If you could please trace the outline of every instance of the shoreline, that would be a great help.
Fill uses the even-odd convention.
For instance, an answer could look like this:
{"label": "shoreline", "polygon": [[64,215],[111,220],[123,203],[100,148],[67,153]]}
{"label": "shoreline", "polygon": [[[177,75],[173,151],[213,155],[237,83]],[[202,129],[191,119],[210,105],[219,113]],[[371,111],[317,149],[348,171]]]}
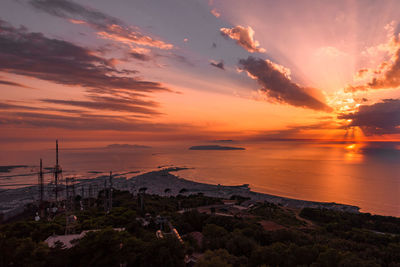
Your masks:
{"label": "shoreline", "polygon": [[[291,198],[274,195],[252,191],[248,184],[232,186],[210,184],[192,181],[172,174],[170,172],[182,170],[187,168],[169,168],[171,169],[145,173],[132,178],[130,180],[136,178],[135,184],[138,184],[142,187],[148,187],[147,192],[160,195],[164,195],[164,188],[171,188],[171,195],[177,195],[180,189],[184,188],[187,189],[187,194],[194,193],[202,193],[207,196],[225,198],[229,198],[233,195],[240,195],[244,197],[249,197],[251,200],[264,202],[265,201],[284,206],[300,209],[305,207],[314,208],[324,208],[337,210],[356,213],[360,213],[360,207],[352,205],[332,202],[325,202],[311,201]],[[173,190],[172,186],[168,187],[168,186],[173,184],[176,190]],[[162,184],[167,187],[160,188]],[[163,174],[159,175],[165,171],[167,175]]]}
{"label": "shoreline", "polygon": [[[354,213],[360,213],[360,207],[332,202],[321,202],[296,199],[252,191],[248,184],[232,186],[210,184],[192,181],[177,176],[171,173],[189,168],[171,167],[140,174],[129,178],[124,175],[131,173],[115,174],[113,180],[113,188],[120,190],[126,190],[136,194],[140,188],[147,187],[146,193],[166,196],[165,189],[170,189],[168,196],[174,196],[178,195],[180,190],[185,189],[187,195],[201,193],[206,196],[224,198],[229,198],[234,195],[238,195],[246,197],[255,202],[269,202],[286,207],[299,209],[307,207],[310,208],[323,208]],[[25,205],[37,201],[39,197],[38,186],[29,186],[16,189],[6,189],[0,193],[0,213],[5,218],[11,218],[24,210]],[[77,195],[81,195],[83,190],[84,197],[88,197],[88,189],[90,185],[95,195],[104,188],[104,180],[109,178],[104,175],[91,179],[78,179],[76,184],[75,184]],[[45,189],[45,200],[51,199],[48,190]],[[61,193],[61,200],[64,195]]]}

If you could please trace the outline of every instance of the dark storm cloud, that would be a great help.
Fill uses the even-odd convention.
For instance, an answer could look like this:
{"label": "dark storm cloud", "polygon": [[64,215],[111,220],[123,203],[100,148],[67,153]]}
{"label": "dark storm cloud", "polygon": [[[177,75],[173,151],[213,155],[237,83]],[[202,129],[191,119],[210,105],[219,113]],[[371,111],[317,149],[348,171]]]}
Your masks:
{"label": "dark storm cloud", "polygon": [[66,85],[75,85],[92,88],[119,89],[147,92],[168,90],[161,85],[160,83],[140,80],[136,78],[121,76],[121,74],[132,74],[132,70],[124,70],[120,71],[115,68],[112,61],[103,58],[95,55],[92,51],[63,40],[51,39],[46,37],[40,33],[30,33],[24,28],[15,28],[0,19],[0,71],[13,73],[21,75],[29,76]]}
{"label": "dark storm cloud", "polygon": [[218,62],[212,61],[211,60],[210,65],[218,68],[219,68],[223,70],[225,70],[223,61]]}
{"label": "dark storm cloud", "polygon": [[239,59],[239,66],[249,74],[253,78],[257,80],[262,87],[261,91],[262,91],[270,98],[278,102],[285,103],[295,106],[317,110],[331,111],[331,108],[313,96],[308,93],[309,89],[298,85],[290,80],[287,75],[274,64],[272,62],[253,57],[249,57],[246,59]]}
{"label": "dark storm cloud", "polygon": [[162,49],[172,49],[173,46],[160,40],[155,39],[140,32],[138,28],[126,25],[122,20],[113,17],[94,9],[77,3],[72,1],[64,0],[30,0],[29,3],[36,9],[58,17],[64,18],[75,24],[85,24],[95,29],[100,37],[124,43],[131,43],[155,47]]}
{"label": "dark storm cloud", "polygon": [[344,114],[337,117],[343,119],[351,119],[352,121],[349,126],[357,126],[361,128],[365,135],[371,135],[394,134],[400,134],[400,99],[386,99],[381,102],[376,103],[372,105],[364,105],[360,106],[358,111],[354,113],[350,114]]}

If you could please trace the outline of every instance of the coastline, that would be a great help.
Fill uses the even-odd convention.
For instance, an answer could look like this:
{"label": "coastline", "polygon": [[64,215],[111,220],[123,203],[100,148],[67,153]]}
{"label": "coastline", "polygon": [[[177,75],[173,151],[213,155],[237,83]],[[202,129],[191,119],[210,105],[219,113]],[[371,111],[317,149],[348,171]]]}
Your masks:
{"label": "coastline", "polygon": [[[248,184],[233,186],[219,185],[196,182],[179,177],[170,173],[186,169],[188,168],[171,167],[137,175],[129,178],[124,175],[129,173],[115,174],[113,180],[113,188],[120,190],[127,190],[133,193],[137,193],[140,188],[147,187],[146,193],[166,196],[165,189],[170,189],[167,196],[174,196],[178,195],[180,190],[185,189],[186,194],[194,194],[201,193],[206,196],[224,198],[229,198],[234,195],[238,195],[249,198],[251,201],[260,202],[269,202],[286,207],[298,209],[305,208],[323,208],[355,213],[360,213],[360,207],[346,204],[342,204],[331,202],[323,202],[295,199],[251,191]],[[0,213],[4,219],[10,218],[23,212],[25,205],[37,201],[39,196],[38,190],[38,186],[31,186],[15,189],[7,189],[0,192]],[[83,187],[85,191],[90,185],[96,194],[104,188],[104,181],[109,176],[100,176],[92,179],[78,179],[75,185],[77,191],[77,195],[80,195]],[[45,195],[45,199],[51,199],[47,189]]]}
{"label": "coastline", "polygon": [[187,189],[187,194],[194,193],[202,193],[207,196],[225,198],[229,198],[233,195],[240,195],[244,197],[247,197],[254,201],[269,202],[287,207],[300,209],[305,207],[314,208],[324,208],[356,213],[360,213],[360,207],[352,205],[335,203],[336,202],[323,202],[295,199],[263,193],[252,191],[248,185],[227,186],[223,185],[218,185],[196,182],[178,177],[170,173],[171,172],[181,170],[185,168],[171,168],[166,170],[145,173],[132,178],[131,182],[141,187],[148,187],[147,192],[153,194],[164,195],[164,189],[167,188],[171,189],[171,195],[177,195],[182,188]]}

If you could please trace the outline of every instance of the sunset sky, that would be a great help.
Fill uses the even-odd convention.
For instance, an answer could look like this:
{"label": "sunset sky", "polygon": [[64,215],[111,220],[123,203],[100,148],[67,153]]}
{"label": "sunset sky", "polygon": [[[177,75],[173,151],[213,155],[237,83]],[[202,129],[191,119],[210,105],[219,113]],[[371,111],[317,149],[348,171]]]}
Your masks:
{"label": "sunset sky", "polygon": [[238,140],[318,139],[358,141],[365,140],[400,140],[400,1],[359,0],[328,1],[304,0],[295,1],[191,0],[114,0],[0,0],[0,145],[51,140],[58,138],[71,141],[101,141],[120,142],[233,139]]}

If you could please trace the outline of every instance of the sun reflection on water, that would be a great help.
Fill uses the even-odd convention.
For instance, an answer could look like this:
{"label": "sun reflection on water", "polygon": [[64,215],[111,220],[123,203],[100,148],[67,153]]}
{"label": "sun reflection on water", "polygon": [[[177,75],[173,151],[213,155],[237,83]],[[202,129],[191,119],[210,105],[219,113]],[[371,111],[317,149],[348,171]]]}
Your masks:
{"label": "sun reflection on water", "polygon": [[345,158],[346,162],[353,163],[359,163],[363,161],[364,157],[362,153],[361,154],[361,149],[363,146],[362,144],[358,144],[354,143],[352,144],[346,144],[345,148],[347,151],[345,154]]}

